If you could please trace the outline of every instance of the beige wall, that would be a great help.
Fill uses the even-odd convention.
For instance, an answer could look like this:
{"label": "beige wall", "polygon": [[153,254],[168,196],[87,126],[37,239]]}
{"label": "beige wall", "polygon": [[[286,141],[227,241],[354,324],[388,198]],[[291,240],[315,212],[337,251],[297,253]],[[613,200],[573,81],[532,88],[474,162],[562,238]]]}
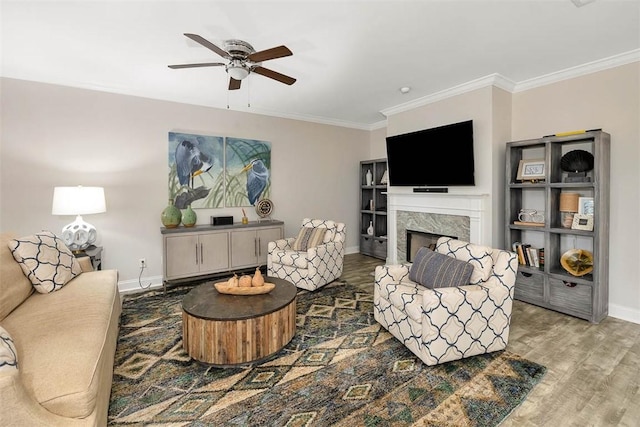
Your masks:
{"label": "beige wall", "polygon": [[[166,204],[167,132],[174,130],[262,139],[273,142],[273,195],[276,218],[285,220],[287,235],[293,234],[304,215],[344,219],[348,227],[347,245],[350,251],[357,251],[358,239],[357,183],[358,166],[360,160],[386,157],[385,136],[473,118],[476,136],[476,192],[491,194],[493,241],[496,246],[503,247],[504,151],[506,141],[533,138],[566,130],[600,128],[611,134],[610,315],[640,323],[640,267],[637,244],[640,239],[640,166],[640,63],[635,63],[512,94],[496,87],[480,89],[388,117],[388,126],[370,132],[228,111],[6,79],[2,79],[0,161],[0,229],[28,233],[44,228],[58,230],[73,218],[50,216],[52,188],[57,185],[105,185],[109,212],[86,218],[98,227],[105,250],[106,267],[118,268],[124,281],[137,279],[137,258],[146,257],[150,268],[145,277],[157,278],[161,275],[160,254],[159,214]],[[239,215],[237,210],[219,210],[214,213]],[[215,212],[200,214],[201,222]]]}
{"label": "beige wall", "polygon": [[640,211],[640,62],[615,68],[513,94],[513,140],[536,138],[553,133],[573,130],[601,128],[611,135],[610,212],[610,241],[609,276],[610,314],[640,323],[640,258],[637,246],[640,239],[640,228],[638,219]]}
{"label": "beige wall", "polygon": [[[149,269],[143,273],[143,284],[161,281],[161,256],[160,213],[167,204],[168,132],[175,131],[250,138],[268,141],[272,144],[272,199],[275,205],[274,218],[285,221],[286,236],[296,235],[303,217],[331,218],[347,223],[347,247],[350,252],[358,251],[358,162],[369,157],[369,132],[360,130],[106,93],[3,78],[1,104],[2,134],[0,150],[0,229],[26,234],[45,229],[57,232],[74,218],[51,216],[53,186],[70,185],[105,186],[107,213],[85,216],[99,231],[99,243],[104,245],[104,267],[118,269],[124,287],[138,283],[138,258],[146,258]],[[237,221],[241,215],[240,208],[212,210],[197,210],[198,223],[207,223],[210,215],[234,215]],[[250,219],[258,219],[254,211],[247,209]]]}

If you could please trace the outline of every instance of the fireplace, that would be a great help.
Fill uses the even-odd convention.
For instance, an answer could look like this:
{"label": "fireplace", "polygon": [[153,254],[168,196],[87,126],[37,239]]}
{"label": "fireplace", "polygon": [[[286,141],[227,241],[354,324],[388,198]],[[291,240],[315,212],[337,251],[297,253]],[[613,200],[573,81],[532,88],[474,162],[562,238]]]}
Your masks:
{"label": "fireplace", "polygon": [[455,239],[459,238],[457,236],[437,234],[407,229],[406,232],[406,258],[407,262],[411,262],[414,260],[417,250],[424,246],[434,251],[438,239],[441,237],[450,237]]}
{"label": "fireplace", "polygon": [[388,237],[387,246],[388,252],[387,263],[393,264],[406,262],[408,253],[407,238],[407,230],[433,234],[439,236],[450,236],[462,240],[483,245],[491,245],[491,229],[489,196],[485,194],[443,194],[395,192],[391,187],[387,197],[388,205],[387,223],[388,229]]}

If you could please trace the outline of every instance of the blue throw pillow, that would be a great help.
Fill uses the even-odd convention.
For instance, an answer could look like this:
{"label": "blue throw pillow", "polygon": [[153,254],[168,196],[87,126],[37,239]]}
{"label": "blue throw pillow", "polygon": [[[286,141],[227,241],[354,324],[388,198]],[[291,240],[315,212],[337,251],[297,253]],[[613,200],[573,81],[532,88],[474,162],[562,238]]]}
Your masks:
{"label": "blue throw pillow", "polygon": [[410,280],[429,288],[454,287],[466,285],[470,284],[470,278],[473,271],[473,266],[465,261],[458,260],[452,257],[433,251],[426,247],[421,247],[417,252],[409,273]]}

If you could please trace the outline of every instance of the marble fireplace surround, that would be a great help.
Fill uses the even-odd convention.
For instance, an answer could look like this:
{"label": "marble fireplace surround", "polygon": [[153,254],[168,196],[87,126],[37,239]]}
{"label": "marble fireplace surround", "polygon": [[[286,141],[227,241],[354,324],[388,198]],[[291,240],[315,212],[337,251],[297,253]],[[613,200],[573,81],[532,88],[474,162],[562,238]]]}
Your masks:
{"label": "marble fireplace surround", "polygon": [[490,225],[490,215],[487,208],[489,198],[487,194],[413,193],[396,193],[390,190],[387,194],[387,216],[388,240],[387,245],[388,251],[387,264],[406,262],[406,229],[435,234],[458,236],[459,239],[490,246],[491,240],[489,235]]}

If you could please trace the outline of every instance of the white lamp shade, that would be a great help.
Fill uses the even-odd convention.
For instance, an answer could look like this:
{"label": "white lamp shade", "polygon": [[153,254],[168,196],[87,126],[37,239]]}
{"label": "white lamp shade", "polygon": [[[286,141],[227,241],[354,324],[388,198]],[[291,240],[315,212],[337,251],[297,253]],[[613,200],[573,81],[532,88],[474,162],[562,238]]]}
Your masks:
{"label": "white lamp shade", "polygon": [[89,187],[77,186],[75,187],[55,187],[54,190],[52,210],[52,215],[74,215],[93,214],[106,212],[106,205],[103,187]]}

